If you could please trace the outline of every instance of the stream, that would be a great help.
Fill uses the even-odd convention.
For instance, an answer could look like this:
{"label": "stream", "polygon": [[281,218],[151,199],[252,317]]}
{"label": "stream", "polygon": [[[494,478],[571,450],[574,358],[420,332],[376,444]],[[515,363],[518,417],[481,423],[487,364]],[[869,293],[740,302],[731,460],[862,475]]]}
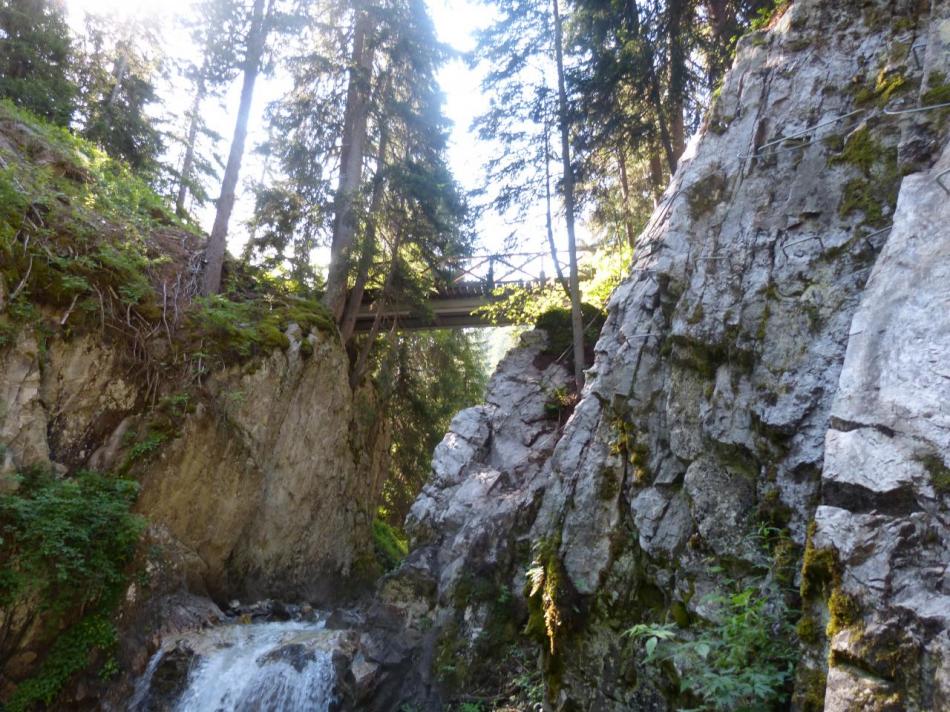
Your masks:
{"label": "stream", "polygon": [[335,700],[335,674],[333,663],[334,635],[325,629],[323,622],[290,621],[223,625],[177,638],[167,643],[153,655],[145,672],[139,680],[128,708],[129,712],[150,712],[161,710],[180,712],[278,712],[304,710],[319,712],[328,711]]}

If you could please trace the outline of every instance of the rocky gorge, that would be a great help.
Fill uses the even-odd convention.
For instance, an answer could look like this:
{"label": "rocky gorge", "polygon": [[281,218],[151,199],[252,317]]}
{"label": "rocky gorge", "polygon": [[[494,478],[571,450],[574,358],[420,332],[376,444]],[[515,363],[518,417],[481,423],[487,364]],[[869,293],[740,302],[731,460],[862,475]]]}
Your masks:
{"label": "rocky gorge", "polygon": [[[795,0],[770,26],[740,39],[735,63],[643,234],[628,277],[613,294],[584,389],[575,403],[560,398],[572,379],[542,330],[528,332],[499,365],[482,404],[458,413],[433,457],[432,473],[405,521],[412,551],[399,567],[373,582],[370,530],[390,437],[379,423],[364,422],[374,395],[347,387],[345,354],[331,330],[282,325],[286,346],[208,374],[199,397],[162,406],[176,409],[176,431],[134,465],[141,488],[134,508],[149,521],[135,568],[148,573],[125,588],[117,619],[119,673],[109,681],[78,675],[57,704],[63,709],[177,709],[196,660],[209,659],[235,643],[210,643],[195,631],[245,625],[262,652],[242,670],[277,662],[307,679],[305,707],[364,710],[492,709],[655,710],[709,708],[694,679],[719,665],[710,639],[725,639],[737,599],[758,615],[763,669],[794,710],[938,710],[950,708],[950,263],[950,83],[950,3],[940,0]],[[0,438],[5,475],[38,465],[61,471],[121,468],[162,409],[149,406],[148,384],[129,378],[117,353],[93,337],[49,342],[27,329],[0,351]],[[49,636],[26,610],[6,612],[1,695],[41,661]],[[292,636],[257,628],[283,620]],[[152,687],[133,692],[144,674]]]}
{"label": "rocky gorge", "polygon": [[444,666],[442,684],[459,689],[498,676],[499,650],[511,637],[510,622],[540,637],[546,705],[563,710],[675,709],[697,704],[681,683],[691,675],[687,656],[652,666],[642,638],[626,634],[637,624],[669,621],[685,640],[703,639],[703,626],[724,635],[730,597],[754,584],[772,604],[793,589],[794,633],[775,620],[770,635],[795,639],[790,707],[799,710],[938,710],[949,706],[947,430],[944,423],[950,385],[942,372],[949,330],[943,315],[950,296],[947,192],[940,179],[950,167],[945,83],[950,65],[950,7],[945,3],[793,2],[771,29],[744,37],[702,134],[695,138],[638,245],[630,277],[613,294],[583,396],[561,432],[542,406],[558,378],[530,368],[531,345],[499,366],[485,406],[460,414],[434,457],[433,474],[406,522],[415,548],[404,568],[383,582],[380,596],[435,624],[435,667]]}

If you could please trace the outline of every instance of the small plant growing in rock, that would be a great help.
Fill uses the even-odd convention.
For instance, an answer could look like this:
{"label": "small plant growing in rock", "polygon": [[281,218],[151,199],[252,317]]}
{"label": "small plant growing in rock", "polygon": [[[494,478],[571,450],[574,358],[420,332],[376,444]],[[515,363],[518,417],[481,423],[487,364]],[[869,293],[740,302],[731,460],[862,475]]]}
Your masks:
{"label": "small plant growing in rock", "polygon": [[576,404],[577,400],[576,394],[563,386],[558,386],[547,392],[547,399],[544,406],[545,413],[552,418],[556,418],[560,419],[565,412],[570,412]]}
{"label": "small plant growing in rock", "polygon": [[758,587],[747,587],[730,594],[706,597],[706,603],[719,609],[721,618],[701,627],[691,636],[674,624],[639,624],[627,630],[627,635],[644,642],[644,664],[664,668],[671,662],[681,672],[680,692],[692,695],[702,703],[697,709],[735,712],[767,709],[787,698],[787,685],[793,674],[797,652],[792,642],[794,634],[789,621],[789,612],[780,597],[767,597]]}

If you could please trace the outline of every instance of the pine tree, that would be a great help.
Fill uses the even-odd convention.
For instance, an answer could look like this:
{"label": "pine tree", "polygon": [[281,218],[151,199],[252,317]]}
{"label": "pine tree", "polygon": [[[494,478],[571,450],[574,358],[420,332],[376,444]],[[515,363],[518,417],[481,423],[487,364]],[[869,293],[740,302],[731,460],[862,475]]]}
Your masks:
{"label": "pine tree", "polygon": [[209,127],[203,117],[203,107],[207,99],[220,95],[221,91],[236,75],[240,65],[238,53],[243,23],[243,4],[232,0],[205,0],[196,6],[196,17],[186,25],[196,46],[200,49],[200,56],[186,64],[183,76],[192,86],[192,102],[186,117],[187,127],[177,141],[181,146],[181,162],[175,173],[175,208],[178,215],[185,215],[185,205],[189,195],[200,205],[207,201],[208,195],[204,185],[205,180],[218,177],[214,163],[204,155],[199,145],[203,137],[215,145],[222,137]]}
{"label": "pine tree", "polygon": [[[480,35],[476,60],[489,64],[484,87],[493,97],[491,110],[477,120],[481,137],[500,142],[505,153],[489,162],[487,180],[492,183],[500,180],[500,189],[494,199],[494,207],[502,212],[514,206],[522,211],[537,199],[542,185],[545,202],[549,205],[550,176],[549,117],[555,115],[560,147],[561,176],[560,185],[569,255],[568,295],[570,299],[576,388],[580,391],[584,380],[584,334],[577,257],[576,234],[575,170],[572,159],[573,116],[569,102],[568,78],[564,54],[563,20],[559,0],[518,0],[499,4],[500,19]],[[553,82],[557,86],[553,95],[548,86]]]}
{"label": "pine tree", "polygon": [[72,44],[64,14],[64,6],[60,0],[0,0],[0,96],[58,125],[67,126],[73,115],[76,87],[70,79]]}
{"label": "pine tree", "polygon": [[133,20],[119,21],[113,17],[87,15],[83,45],[77,59],[80,84],[79,129],[81,136],[99,144],[109,155],[127,162],[133,169],[153,179],[159,171],[158,159],[164,147],[163,136],[150,112],[150,107],[160,101],[154,84],[162,69],[161,43],[155,26],[149,22]]}
{"label": "pine tree", "polygon": [[[445,262],[469,249],[467,234],[461,229],[465,207],[444,160],[447,131],[435,74],[447,51],[437,43],[424,3],[419,0],[393,0],[373,6],[361,6],[353,11],[343,8],[324,23],[302,52],[291,61],[295,87],[271,112],[274,140],[270,146],[279,163],[281,177],[259,190],[254,251],[296,262],[300,253],[308,254],[318,244],[335,244],[330,267],[326,303],[334,302],[344,340],[349,340],[364,291],[373,291],[377,304],[398,301],[422,306],[427,291],[445,270]],[[362,158],[347,177],[343,166],[354,157],[354,150]],[[365,14],[374,21],[361,27]],[[347,229],[341,246],[341,224]],[[354,132],[364,135],[354,144]],[[354,70],[354,57],[363,63]],[[333,293],[330,278],[338,281]],[[353,369],[362,378],[362,367]],[[353,46],[361,38],[363,48]]]}
{"label": "pine tree", "polygon": [[216,294],[220,289],[222,272],[230,218],[235,202],[237,184],[244,153],[255,83],[260,72],[268,34],[273,17],[274,0],[269,0],[265,8],[265,0],[254,0],[244,51],[243,80],[236,122],[227,164],[225,169],[213,227],[206,246],[205,263],[200,290],[203,295]]}

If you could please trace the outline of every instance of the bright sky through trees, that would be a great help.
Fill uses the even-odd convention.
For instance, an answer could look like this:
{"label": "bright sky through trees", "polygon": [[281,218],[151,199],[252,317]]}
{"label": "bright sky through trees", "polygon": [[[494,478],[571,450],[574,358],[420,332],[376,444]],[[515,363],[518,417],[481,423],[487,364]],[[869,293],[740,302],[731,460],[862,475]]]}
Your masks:
{"label": "bright sky through trees", "polygon": [[[469,68],[460,54],[474,50],[476,32],[490,21],[493,10],[474,0],[428,0],[429,9],[440,39],[461,53],[443,67],[439,77],[445,96],[445,114],[453,123],[448,159],[456,178],[466,192],[480,187],[482,182],[482,165],[489,152],[488,147],[470,129],[473,119],[488,108],[488,103],[480,88],[482,70]],[[175,27],[175,19],[189,15],[194,0],[67,0],[72,26],[81,28],[85,12],[123,16],[156,17],[162,23],[167,52],[173,56],[183,56],[193,50],[186,32]],[[527,223],[517,225],[491,212],[482,215],[477,226],[480,242],[478,251],[502,251],[505,238],[516,229],[524,249],[545,250],[543,205],[539,203],[529,216]],[[253,201],[247,183],[259,177],[261,169],[259,158],[250,151],[247,155],[229,240],[232,253],[239,253],[247,237],[245,222],[251,215]],[[266,138],[263,114],[265,106],[281,93],[281,81],[272,78],[262,80],[255,96],[249,138],[249,149]],[[223,137],[231,136],[239,89],[239,81],[235,81],[222,107],[209,100],[205,110],[212,125]],[[173,81],[160,89],[167,110],[172,116],[184,114],[190,100],[187,90],[178,91]],[[209,230],[214,217],[214,207],[209,205],[198,213],[204,227]],[[328,261],[329,249],[321,249],[317,255],[321,262]],[[211,186],[210,191],[216,198],[218,186]],[[221,153],[226,152],[227,146],[222,144]]]}

